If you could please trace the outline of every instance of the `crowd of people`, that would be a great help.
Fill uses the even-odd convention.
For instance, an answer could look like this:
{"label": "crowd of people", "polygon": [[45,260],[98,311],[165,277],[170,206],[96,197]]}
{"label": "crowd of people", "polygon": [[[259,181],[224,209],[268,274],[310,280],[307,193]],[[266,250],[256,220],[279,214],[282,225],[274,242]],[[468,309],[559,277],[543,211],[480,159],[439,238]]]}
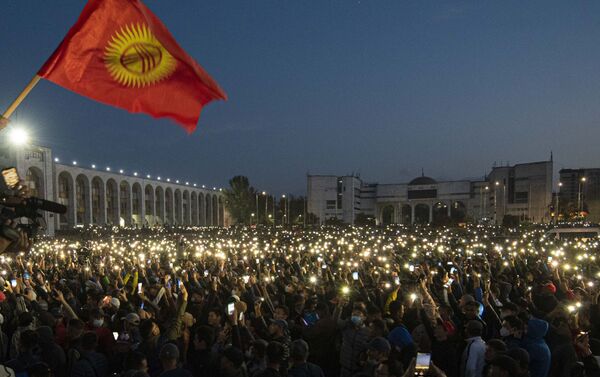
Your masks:
{"label": "crowd of people", "polygon": [[545,236],[545,227],[506,229],[489,226],[449,228],[391,226],[387,227],[328,227],[308,229],[258,228],[164,228],[149,230],[86,228],[73,234],[38,240],[27,250],[0,256],[0,376],[62,377],[163,376],[265,377],[270,376],[309,377],[413,376],[462,377],[520,377],[599,376],[600,333],[598,240],[556,240]]}

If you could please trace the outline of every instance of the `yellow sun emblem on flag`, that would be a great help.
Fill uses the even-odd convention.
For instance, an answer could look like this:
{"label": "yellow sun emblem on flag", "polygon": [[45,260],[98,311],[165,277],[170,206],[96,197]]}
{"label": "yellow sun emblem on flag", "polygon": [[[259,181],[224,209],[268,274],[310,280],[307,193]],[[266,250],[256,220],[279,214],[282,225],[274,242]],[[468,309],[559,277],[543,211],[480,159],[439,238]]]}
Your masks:
{"label": "yellow sun emblem on flag", "polygon": [[122,28],[112,36],[105,50],[105,64],[112,78],[121,84],[130,87],[142,87],[153,84],[166,78],[174,72],[177,64],[176,60],[162,45],[155,37],[146,25],[132,24]]}

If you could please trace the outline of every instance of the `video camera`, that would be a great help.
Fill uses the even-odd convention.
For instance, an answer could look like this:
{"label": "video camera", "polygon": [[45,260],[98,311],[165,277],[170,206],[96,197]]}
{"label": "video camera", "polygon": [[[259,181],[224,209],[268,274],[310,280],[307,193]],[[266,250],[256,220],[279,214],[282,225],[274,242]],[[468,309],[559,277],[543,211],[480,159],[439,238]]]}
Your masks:
{"label": "video camera", "polygon": [[[0,192],[0,236],[12,241],[17,241],[19,238],[19,230],[25,232],[30,239],[35,236],[39,228],[45,226],[45,221],[40,211],[46,211],[61,214],[66,213],[67,207],[58,203],[34,197],[24,197],[19,193],[20,189],[20,179],[15,168],[2,169],[2,174],[7,190]],[[27,217],[28,223],[21,222],[16,229],[6,225],[6,220],[15,220]]]}

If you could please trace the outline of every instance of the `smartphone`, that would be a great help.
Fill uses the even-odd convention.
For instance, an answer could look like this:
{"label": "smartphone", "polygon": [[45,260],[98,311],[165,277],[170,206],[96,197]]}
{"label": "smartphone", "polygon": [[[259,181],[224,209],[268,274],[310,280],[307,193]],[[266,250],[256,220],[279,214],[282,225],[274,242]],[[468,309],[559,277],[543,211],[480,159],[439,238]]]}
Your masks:
{"label": "smartphone", "polygon": [[357,281],[359,279],[358,272],[352,272],[352,276],[353,280]]}
{"label": "smartphone", "polygon": [[416,371],[420,372],[419,375],[422,375],[423,372],[429,369],[430,364],[431,360],[431,354],[429,353],[417,353],[417,355],[415,367]]}
{"label": "smartphone", "polygon": [[28,280],[30,279],[30,274],[26,272],[26,273],[23,274],[23,279]]}
{"label": "smartphone", "polygon": [[235,308],[235,304],[233,303],[229,303],[227,307],[227,311],[228,315],[232,315],[234,312]]}
{"label": "smartphone", "polygon": [[453,267],[450,269],[450,271],[453,275],[454,274],[456,273],[457,269]]}
{"label": "smartphone", "polygon": [[17,170],[15,167],[11,167],[2,170],[2,175],[5,183],[8,188],[12,190],[18,188],[20,180]]}
{"label": "smartphone", "polygon": [[145,304],[143,301],[140,306],[140,309],[144,310],[145,308]]}
{"label": "smartphone", "polygon": [[454,280],[453,278],[449,278],[446,285],[449,286],[451,286],[453,284]]}
{"label": "smartphone", "polygon": [[137,290],[138,294],[141,294],[142,292],[142,284],[141,282],[137,284]]}
{"label": "smartphone", "polygon": [[415,268],[414,265],[409,265],[409,270],[410,272],[414,272]]}
{"label": "smartphone", "polygon": [[394,276],[394,282],[396,285],[400,285],[400,278],[396,276],[395,278]]}
{"label": "smartphone", "polygon": [[209,273],[209,271],[208,270],[204,270],[204,277],[208,277]]}
{"label": "smartphone", "polygon": [[249,280],[250,277],[247,275],[245,275],[242,277],[244,284],[248,284]]}
{"label": "smartphone", "polygon": [[15,288],[17,285],[17,280],[15,279],[11,279],[11,287]]}
{"label": "smartphone", "polygon": [[119,335],[119,334],[118,332],[114,332],[112,333],[115,341],[118,339]]}

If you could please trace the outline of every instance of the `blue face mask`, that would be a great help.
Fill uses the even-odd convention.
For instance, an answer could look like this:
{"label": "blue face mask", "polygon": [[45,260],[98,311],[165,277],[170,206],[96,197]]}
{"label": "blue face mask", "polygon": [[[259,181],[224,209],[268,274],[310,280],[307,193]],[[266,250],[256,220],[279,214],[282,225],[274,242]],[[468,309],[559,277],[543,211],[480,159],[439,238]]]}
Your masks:
{"label": "blue face mask", "polygon": [[303,317],[305,321],[308,325],[313,325],[318,321],[319,317],[317,313],[315,312],[306,312]]}
{"label": "blue face mask", "polygon": [[358,326],[362,324],[362,317],[353,315],[352,317],[351,315],[351,321],[354,325]]}

